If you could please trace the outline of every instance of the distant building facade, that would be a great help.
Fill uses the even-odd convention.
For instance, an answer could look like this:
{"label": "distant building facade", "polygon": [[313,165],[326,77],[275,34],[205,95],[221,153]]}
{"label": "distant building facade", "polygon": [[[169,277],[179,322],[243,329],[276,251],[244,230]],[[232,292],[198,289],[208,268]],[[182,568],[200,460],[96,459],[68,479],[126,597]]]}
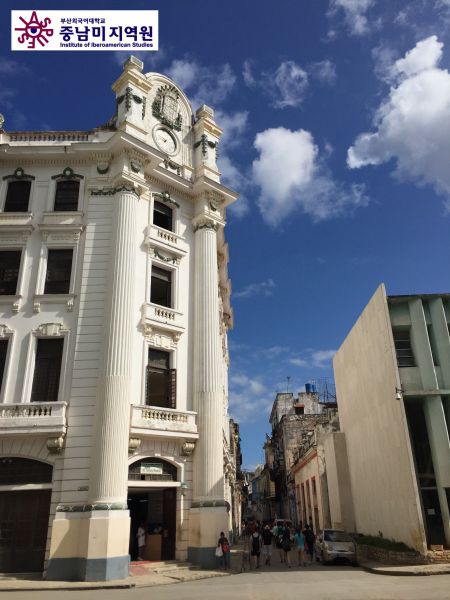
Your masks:
{"label": "distant building facade", "polygon": [[450,294],[434,294],[387,297],[384,285],[380,285],[334,357],[334,370],[341,427],[346,439],[350,480],[354,509],[356,530],[360,533],[385,536],[402,542],[424,554],[431,545],[450,547],[450,444],[449,440],[450,418]]}

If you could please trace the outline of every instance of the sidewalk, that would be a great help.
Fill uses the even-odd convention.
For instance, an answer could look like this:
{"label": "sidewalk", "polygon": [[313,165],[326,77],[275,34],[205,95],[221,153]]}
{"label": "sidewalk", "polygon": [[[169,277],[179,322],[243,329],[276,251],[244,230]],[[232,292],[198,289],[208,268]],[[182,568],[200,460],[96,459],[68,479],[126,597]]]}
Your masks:
{"label": "sidewalk", "polygon": [[427,576],[445,574],[450,574],[450,564],[409,565],[386,565],[372,561],[363,562],[358,565],[366,571],[374,574],[396,576]]}
{"label": "sidewalk", "polygon": [[126,579],[110,581],[90,582],[54,581],[43,580],[40,574],[0,574],[0,592],[25,591],[42,591],[116,589],[124,589],[165,585],[208,578],[229,576],[232,572],[225,572],[218,570],[202,570],[194,566],[182,563],[144,563],[130,563],[130,576]]}

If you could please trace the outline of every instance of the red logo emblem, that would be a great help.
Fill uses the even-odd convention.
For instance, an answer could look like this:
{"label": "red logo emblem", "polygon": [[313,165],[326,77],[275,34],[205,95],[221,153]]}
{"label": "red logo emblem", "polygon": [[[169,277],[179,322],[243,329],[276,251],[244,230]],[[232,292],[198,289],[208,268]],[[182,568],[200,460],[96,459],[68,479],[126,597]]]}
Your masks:
{"label": "red logo emblem", "polygon": [[39,21],[35,10],[31,15],[30,21],[27,22],[23,17],[19,17],[25,27],[16,27],[15,30],[24,32],[18,38],[18,42],[22,44],[28,43],[28,48],[35,49],[37,41],[42,47],[50,41],[47,39],[53,35],[53,29],[47,27],[51,23],[51,19],[47,17],[41,21]]}

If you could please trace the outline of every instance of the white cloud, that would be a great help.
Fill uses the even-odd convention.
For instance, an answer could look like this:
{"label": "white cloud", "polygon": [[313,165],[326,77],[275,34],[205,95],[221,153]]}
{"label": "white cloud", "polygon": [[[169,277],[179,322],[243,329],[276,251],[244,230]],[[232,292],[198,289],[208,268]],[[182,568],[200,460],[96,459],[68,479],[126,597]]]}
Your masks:
{"label": "white cloud", "polygon": [[251,61],[249,60],[245,60],[243,64],[243,69],[242,73],[244,81],[247,86],[251,87],[256,86],[257,82],[254,76],[253,77]]}
{"label": "white cloud", "polygon": [[253,180],[260,188],[260,194],[257,202],[264,220],[270,225],[277,226],[289,215],[297,210],[303,211],[317,221],[349,213],[356,207],[367,205],[368,201],[362,186],[354,185],[347,187],[333,179],[322,159],[319,156],[319,150],[310,132],[303,130],[293,131],[280,127],[266,130],[256,135],[254,145],[260,156],[253,162]]}
{"label": "white cloud", "polygon": [[290,364],[301,367],[308,367],[311,365],[310,364],[307,360],[300,358],[291,358],[289,361]]}
{"label": "white cloud", "polygon": [[270,396],[266,386],[257,378],[248,377],[245,373],[237,373],[230,377],[229,409],[231,416],[240,423],[257,419],[264,413],[268,413],[272,406],[273,400]]}
{"label": "white cloud", "polygon": [[399,74],[403,74],[409,77],[433,68],[438,65],[442,56],[443,43],[438,42],[436,35],[418,42],[415,47],[406,53],[404,58],[397,60],[394,65],[394,70]]}
{"label": "white cloud", "polygon": [[319,81],[324,84],[334,84],[337,78],[336,65],[330,60],[326,59],[318,62],[312,63],[308,69],[311,75]]}
{"label": "white cloud", "polygon": [[312,362],[313,366],[317,367],[322,368],[329,366],[331,366],[331,360],[335,354],[337,350],[319,350],[321,351],[316,351],[312,353]]}
{"label": "white cloud", "polygon": [[243,290],[233,293],[233,299],[243,298],[247,298],[255,296],[265,296],[263,297],[271,296],[276,285],[274,281],[269,277],[266,281],[252,283],[246,286]]}
{"label": "white cloud", "polygon": [[218,67],[209,67],[202,65],[195,60],[185,56],[183,59],[174,59],[171,64],[166,70],[169,77],[186,92],[190,99],[193,106],[194,110],[204,103],[213,106],[221,104],[235,86],[236,78],[229,64],[227,63]]}
{"label": "white cloud", "polygon": [[308,86],[308,77],[306,71],[293,61],[286,61],[281,63],[273,75],[273,82],[272,93],[274,97],[274,105],[276,108],[295,107],[299,106],[303,100]]}
{"label": "white cloud", "polygon": [[407,53],[403,59],[396,60],[391,72],[396,74],[397,80],[391,88],[388,96],[381,104],[376,113],[374,121],[375,131],[360,134],[348,151],[347,162],[350,168],[358,168],[368,165],[377,165],[394,159],[396,163],[395,175],[400,179],[410,179],[422,184],[427,183],[433,185],[436,191],[446,197],[447,204],[450,208],[450,170],[448,166],[450,154],[450,74],[446,69],[437,68],[442,54],[442,45],[434,35],[417,43],[414,49]]}
{"label": "white cloud", "polygon": [[367,14],[368,10],[375,4],[375,0],[330,0],[328,16],[333,17],[337,14],[335,13],[343,12],[345,21],[351,35],[360,36],[366,34],[370,30]]}

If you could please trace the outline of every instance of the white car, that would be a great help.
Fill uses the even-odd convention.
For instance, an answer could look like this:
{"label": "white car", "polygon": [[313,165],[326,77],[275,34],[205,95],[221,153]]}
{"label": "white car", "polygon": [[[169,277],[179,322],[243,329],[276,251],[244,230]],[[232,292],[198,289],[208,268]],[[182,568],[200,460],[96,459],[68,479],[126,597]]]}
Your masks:
{"label": "white car", "polygon": [[354,541],[350,535],[344,531],[332,529],[325,529],[318,534],[316,541],[316,558],[324,564],[340,559],[350,563],[356,566],[356,546]]}

